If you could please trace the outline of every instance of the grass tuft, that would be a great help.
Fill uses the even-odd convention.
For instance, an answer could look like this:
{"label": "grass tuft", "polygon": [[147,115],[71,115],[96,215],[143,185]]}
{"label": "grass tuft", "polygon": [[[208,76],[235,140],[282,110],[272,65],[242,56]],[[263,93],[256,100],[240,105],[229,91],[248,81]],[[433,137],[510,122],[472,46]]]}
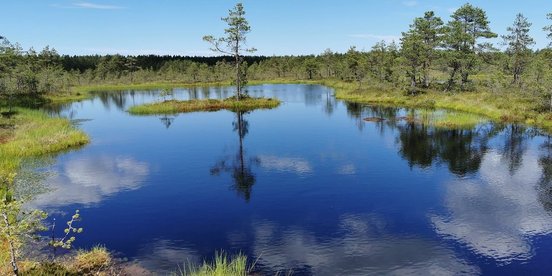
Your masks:
{"label": "grass tuft", "polygon": [[76,256],[54,261],[46,261],[36,262],[28,261],[22,262],[21,271],[21,275],[30,275],[34,276],[43,275],[57,275],[61,276],[84,275],[121,275],[115,271],[113,266],[114,262],[112,257],[105,247],[98,246],[88,251],[80,250]]}
{"label": "grass tuft", "polygon": [[211,99],[183,101],[169,100],[161,102],[141,105],[131,107],[128,111],[130,114],[137,115],[167,114],[171,114],[202,111],[218,111],[224,109],[234,111],[249,111],[257,109],[270,109],[275,108],[280,105],[280,101],[276,99],[266,98],[246,98],[238,100],[234,98],[230,98],[222,100]]}
{"label": "grass tuft", "polygon": [[232,257],[228,257],[226,253],[220,252],[221,253],[216,253],[215,258],[213,263],[204,262],[201,266],[197,267],[189,264],[179,271],[179,275],[184,276],[246,276],[252,271],[253,267],[247,267],[247,257],[241,254]]}
{"label": "grass tuft", "polygon": [[105,247],[101,246],[97,246],[88,251],[84,251],[82,250],[78,252],[74,259],[70,264],[71,270],[80,275],[85,274],[90,274],[95,271],[99,271],[107,269],[112,263],[112,256]]}
{"label": "grass tuft", "polygon": [[485,118],[479,115],[470,113],[458,112],[446,110],[436,110],[418,109],[410,111],[406,119],[411,122],[432,126],[437,128],[454,129],[471,129],[481,123],[487,121]]}

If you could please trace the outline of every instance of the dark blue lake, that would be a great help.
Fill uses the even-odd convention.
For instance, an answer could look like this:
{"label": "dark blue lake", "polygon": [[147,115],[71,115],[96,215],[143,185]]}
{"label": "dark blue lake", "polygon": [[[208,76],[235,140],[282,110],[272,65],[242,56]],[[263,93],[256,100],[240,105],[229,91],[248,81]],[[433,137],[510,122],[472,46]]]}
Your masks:
{"label": "dark blue lake", "polygon": [[[188,260],[194,262],[212,258],[216,250],[223,250],[231,254],[241,252],[257,262],[257,271],[270,274],[292,270],[297,275],[436,274],[549,274],[552,268],[552,140],[534,129],[513,125],[482,124],[471,130],[438,129],[398,119],[410,111],[402,109],[364,106],[335,100],[332,89],[314,85],[263,85],[249,87],[250,96],[279,97],[283,102],[279,108],[237,114],[229,111],[190,113],[173,116],[132,116],[125,111],[132,105],[162,100],[159,91],[134,91],[99,93],[92,99],[58,108],[59,114],[80,121],[80,127],[91,136],[91,143],[83,148],[57,156],[46,183],[51,190],[38,196],[32,205],[62,220],[79,208],[85,232],[76,238],[75,247],[91,247],[100,243],[119,255],[158,273],[174,271]],[[176,89],[167,98],[221,98],[233,95],[233,88],[199,88],[195,89]],[[386,121],[364,122],[365,117],[382,117]]]}

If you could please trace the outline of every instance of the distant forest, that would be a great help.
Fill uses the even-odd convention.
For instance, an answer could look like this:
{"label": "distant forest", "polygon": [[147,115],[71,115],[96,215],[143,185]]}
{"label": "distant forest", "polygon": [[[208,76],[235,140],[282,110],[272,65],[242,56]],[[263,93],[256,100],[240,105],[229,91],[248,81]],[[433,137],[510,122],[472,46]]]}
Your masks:
{"label": "distant forest", "polygon": [[[391,42],[380,41],[368,50],[360,50],[353,46],[344,54],[327,49],[322,53],[300,56],[244,56],[241,61],[246,69],[243,76],[249,80],[283,81],[306,80],[335,80],[357,84],[358,89],[401,90],[408,94],[415,95],[428,90],[448,92],[471,91],[483,91],[497,93],[522,93],[543,101],[543,108],[548,107],[552,94],[552,49],[533,50],[534,40],[530,37],[531,23],[521,14],[512,17],[512,25],[505,30],[492,30],[484,10],[466,3],[453,13],[447,23],[430,10],[414,20],[407,31],[402,33],[401,41]],[[230,56],[204,57],[141,55],[137,56],[105,55],[73,56],[61,55],[54,49],[47,47],[41,51],[26,50],[2,37],[0,43],[0,96],[5,99],[14,98],[14,95],[34,95],[70,91],[72,87],[88,85],[146,83],[209,83],[232,84],[234,73],[234,61]],[[487,39],[499,37],[498,31],[502,33],[502,51],[489,43]],[[551,24],[542,30],[552,41],[552,14],[548,14]]]}

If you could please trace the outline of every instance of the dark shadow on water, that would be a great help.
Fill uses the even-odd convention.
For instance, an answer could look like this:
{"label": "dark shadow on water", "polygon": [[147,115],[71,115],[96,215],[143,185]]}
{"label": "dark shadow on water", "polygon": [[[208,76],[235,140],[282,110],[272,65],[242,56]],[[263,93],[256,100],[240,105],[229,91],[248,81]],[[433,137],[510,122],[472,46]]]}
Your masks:
{"label": "dark shadow on water", "polygon": [[361,104],[345,102],[347,112],[350,117],[355,119],[358,128],[362,131],[366,126],[363,117],[383,118],[379,121],[369,122],[374,125],[382,136],[386,130],[397,132],[396,141],[399,145],[398,152],[401,157],[408,162],[409,167],[428,168],[436,164],[445,164],[452,173],[461,176],[477,172],[480,168],[483,157],[489,148],[488,144],[491,139],[498,136],[502,137],[503,145],[499,149],[502,157],[507,164],[511,174],[515,173],[523,162],[523,155],[527,149],[527,143],[530,138],[535,137],[536,132],[521,125],[506,125],[494,123],[481,124],[471,129],[453,129],[439,128],[402,119],[415,110],[390,107],[367,106]]}
{"label": "dark shadow on water", "polygon": [[236,154],[232,156],[226,157],[217,162],[210,170],[211,175],[219,175],[224,172],[231,173],[233,181],[232,189],[236,191],[239,196],[243,197],[248,203],[252,193],[252,188],[256,181],[256,177],[252,170],[252,166],[260,164],[258,158],[254,157],[247,158],[244,147],[244,139],[249,131],[249,123],[245,118],[246,112],[239,111],[235,112],[236,118],[232,124],[234,131],[238,133],[238,142],[239,140],[238,150]]}
{"label": "dark shadow on water", "polygon": [[546,139],[540,147],[541,149],[541,155],[538,162],[542,170],[542,174],[539,183],[538,190],[539,200],[547,212],[552,213],[552,136],[548,135]]}
{"label": "dark shadow on water", "polygon": [[401,157],[407,161],[410,167],[417,166],[424,168],[429,167],[436,162],[446,164],[451,172],[457,175],[461,176],[479,171],[482,159],[487,149],[487,144],[489,137],[475,130],[460,130],[456,129],[448,130],[435,128],[413,123],[406,123],[397,127],[399,131],[399,141],[400,145],[399,150]]}
{"label": "dark shadow on water", "polygon": [[170,127],[173,123],[176,118],[176,116],[175,116],[164,115],[159,118],[161,122],[165,127],[167,129],[171,128]]}

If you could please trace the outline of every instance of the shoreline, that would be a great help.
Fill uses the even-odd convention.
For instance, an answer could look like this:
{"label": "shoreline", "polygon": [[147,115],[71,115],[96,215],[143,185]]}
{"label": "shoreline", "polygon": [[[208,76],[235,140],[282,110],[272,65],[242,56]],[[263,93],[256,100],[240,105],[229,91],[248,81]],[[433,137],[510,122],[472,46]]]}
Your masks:
{"label": "shoreline", "polygon": [[[272,80],[258,80],[250,81],[247,85],[278,84],[303,84],[322,85],[334,89],[336,99],[362,104],[397,107],[424,108],[434,108],[460,112],[483,116],[495,122],[524,124],[540,128],[548,132],[552,132],[552,112],[537,112],[538,105],[530,95],[509,91],[494,93],[482,89],[471,92],[444,92],[430,89],[420,95],[405,95],[401,88],[393,87],[389,85],[366,85],[359,88],[357,83],[329,79],[323,80],[308,80],[274,79]],[[52,95],[47,98],[53,103],[58,103],[79,101],[91,98],[93,92],[104,91],[141,90],[181,88],[230,86],[229,82],[182,83],[176,82],[155,82],[153,83],[125,84],[115,84],[75,87],[71,93]]]}

